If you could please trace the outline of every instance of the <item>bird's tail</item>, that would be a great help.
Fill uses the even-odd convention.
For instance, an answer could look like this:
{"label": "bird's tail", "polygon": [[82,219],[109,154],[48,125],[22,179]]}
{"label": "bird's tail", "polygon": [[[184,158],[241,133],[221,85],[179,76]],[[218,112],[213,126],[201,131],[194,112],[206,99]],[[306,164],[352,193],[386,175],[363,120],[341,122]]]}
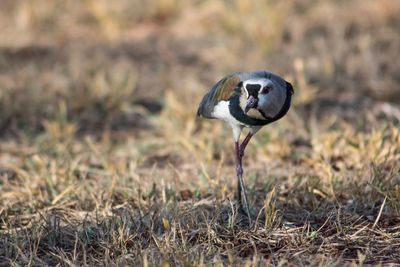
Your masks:
{"label": "bird's tail", "polygon": [[211,116],[212,108],[212,103],[210,97],[210,92],[203,97],[203,98],[200,104],[199,105],[197,112],[197,116],[199,117],[206,118],[214,118]]}

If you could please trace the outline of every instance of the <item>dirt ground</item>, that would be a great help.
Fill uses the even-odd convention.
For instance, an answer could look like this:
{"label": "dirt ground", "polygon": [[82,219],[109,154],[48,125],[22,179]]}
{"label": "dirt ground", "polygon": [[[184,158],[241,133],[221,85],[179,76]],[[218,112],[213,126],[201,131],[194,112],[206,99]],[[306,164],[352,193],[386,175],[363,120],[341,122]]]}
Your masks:
{"label": "dirt ground", "polygon": [[[238,1],[119,0],[115,1],[97,0],[76,1],[1,0],[0,8],[0,266],[132,266],[240,266],[386,266],[400,264],[400,55],[400,2],[390,0],[314,1]],[[217,80],[233,71],[270,70],[283,76],[294,84],[293,104],[286,117],[260,131],[250,143],[244,161],[245,180],[255,221],[250,227],[246,218],[235,207],[234,197],[236,182],[231,131],[224,123],[196,118],[197,107],[202,97]]]}

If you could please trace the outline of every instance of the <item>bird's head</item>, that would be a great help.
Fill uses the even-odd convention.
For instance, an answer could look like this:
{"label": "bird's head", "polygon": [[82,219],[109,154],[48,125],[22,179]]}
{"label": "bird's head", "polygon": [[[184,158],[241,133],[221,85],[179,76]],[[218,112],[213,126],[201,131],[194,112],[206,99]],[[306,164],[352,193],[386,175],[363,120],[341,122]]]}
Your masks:
{"label": "bird's head", "polygon": [[271,80],[266,78],[259,78],[257,79],[253,79],[245,80],[242,85],[242,93],[240,99],[240,105],[243,110],[248,116],[253,117],[259,119],[265,119],[266,116],[273,117],[280,109],[284,101],[284,90]]}

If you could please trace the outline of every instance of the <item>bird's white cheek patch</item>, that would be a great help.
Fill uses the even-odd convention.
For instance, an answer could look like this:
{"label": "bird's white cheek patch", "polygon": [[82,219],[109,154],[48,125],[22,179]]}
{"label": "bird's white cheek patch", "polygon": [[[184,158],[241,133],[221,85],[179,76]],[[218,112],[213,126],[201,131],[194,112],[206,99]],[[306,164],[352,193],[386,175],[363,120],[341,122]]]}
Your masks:
{"label": "bird's white cheek patch", "polygon": [[239,99],[239,104],[242,110],[244,111],[247,104],[247,98],[246,96],[242,94]]}
{"label": "bird's white cheek patch", "polygon": [[244,95],[246,96],[246,100],[249,96],[249,94],[246,88],[245,87],[244,85],[242,88],[242,94],[241,92],[242,97]]}
{"label": "bird's white cheek patch", "polygon": [[252,118],[260,119],[261,120],[265,119],[263,115],[256,109],[252,108],[253,109],[250,109],[247,113],[248,116]]}
{"label": "bird's white cheek patch", "polygon": [[[245,114],[253,118],[260,119],[266,119],[263,116],[257,109],[252,108]],[[247,98],[242,94],[239,100],[239,104],[243,111],[244,111],[247,104]]]}

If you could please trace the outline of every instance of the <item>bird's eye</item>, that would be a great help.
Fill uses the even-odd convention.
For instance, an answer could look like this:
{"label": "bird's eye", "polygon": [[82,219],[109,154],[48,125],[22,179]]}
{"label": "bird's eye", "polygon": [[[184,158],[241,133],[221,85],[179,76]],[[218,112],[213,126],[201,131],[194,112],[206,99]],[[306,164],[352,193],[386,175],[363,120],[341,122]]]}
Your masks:
{"label": "bird's eye", "polygon": [[261,91],[262,94],[268,94],[272,89],[272,87],[271,87],[267,85],[268,86],[264,86]]}

